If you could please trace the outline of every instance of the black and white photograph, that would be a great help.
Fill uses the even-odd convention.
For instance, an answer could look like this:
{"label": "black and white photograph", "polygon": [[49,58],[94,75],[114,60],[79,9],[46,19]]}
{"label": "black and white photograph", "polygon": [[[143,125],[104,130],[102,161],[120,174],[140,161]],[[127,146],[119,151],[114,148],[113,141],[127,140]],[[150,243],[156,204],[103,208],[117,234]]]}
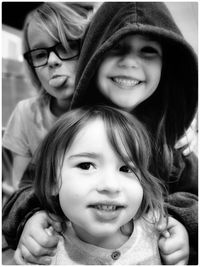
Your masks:
{"label": "black and white photograph", "polygon": [[82,2],[57,2],[1,1],[2,13],[1,49],[2,61],[2,265],[198,265],[198,16],[199,2],[130,1]]}

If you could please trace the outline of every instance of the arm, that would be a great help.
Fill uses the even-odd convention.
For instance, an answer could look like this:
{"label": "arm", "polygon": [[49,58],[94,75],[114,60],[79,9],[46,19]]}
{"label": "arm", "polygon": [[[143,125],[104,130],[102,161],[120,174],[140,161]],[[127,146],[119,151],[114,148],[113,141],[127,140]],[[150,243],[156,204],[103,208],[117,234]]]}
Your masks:
{"label": "arm", "polygon": [[21,265],[26,264],[50,264],[52,259],[51,257],[55,254],[58,241],[58,236],[57,232],[59,232],[62,230],[61,225],[57,220],[57,218],[51,214],[50,218],[45,211],[39,211],[30,218],[27,222],[22,233],[17,249],[15,253],[15,259],[16,263]]}
{"label": "arm", "polygon": [[18,189],[18,186],[21,179],[31,159],[30,157],[21,156],[15,153],[13,153],[13,160],[12,177],[12,182],[15,189]]}
{"label": "arm", "polygon": [[164,227],[160,226],[161,237],[160,237],[159,242],[160,256],[161,254],[162,262],[166,265],[185,265],[188,263],[189,253],[189,243],[187,231],[183,225],[175,219],[169,216],[167,224],[167,228],[165,229],[165,225],[163,225]]}
{"label": "arm", "polygon": [[180,192],[169,195],[169,200],[167,206],[169,214],[176,218],[179,222],[183,224],[186,229],[189,236],[190,253],[189,258],[189,264],[198,264],[198,197],[195,195],[189,193],[181,192]]}
{"label": "arm", "polygon": [[30,216],[35,212],[38,211],[40,206],[37,200],[34,195],[33,195],[31,186],[27,186],[20,189],[13,194],[5,205],[4,205],[2,213],[2,232],[8,244],[12,249],[16,249],[19,239],[25,223]]}
{"label": "arm", "polygon": [[[50,219],[47,215],[41,212],[44,215],[39,217],[38,212],[37,217],[32,215],[41,209],[40,203],[37,199],[32,190],[32,182],[34,177],[35,169],[34,164],[29,164],[29,165],[22,178],[19,188],[16,192],[8,201],[3,208],[2,217],[2,232],[10,248],[16,249],[19,241],[28,240],[25,238],[20,239],[23,229],[27,222],[32,216],[37,221],[38,217],[41,219],[38,220],[39,224],[32,224],[32,227],[27,226],[25,230],[25,234],[29,235],[33,235],[33,241],[36,233],[36,241],[38,244],[37,248],[33,245],[33,253],[39,257],[46,254],[47,249],[49,248],[49,252],[53,250],[53,245],[55,246],[56,242],[55,235],[48,236],[44,233],[44,229],[48,228],[50,224],[54,227],[55,231],[61,231],[61,227],[59,223],[55,220]],[[35,257],[35,263],[42,262],[46,258],[39,259]],[[46,236],[46,239],[41,240],[41,236]],[[43,250],[42,244],[45,248]],[[19,248],[18,250],[18,256],[19,254]],[[32,243],[29,245],[32,246]]]}
{"label": "arm", "polygon": [[175,150],[174,153],[174,162],[172,171],[171,176],[170,176],[168,185],[170,194],[177,192],[186,192],[198,195],[198,160],[197,156],[193,153],[191,153],[187,156],[183,156],[180,151]]}
{"label": "arm", "polygon": [[21,180],[19,187],[20,189],[15,192],[9,199],[3,208],[2,215],[2,231],[8,244],[11,248],[16,249],[23,227],[25,223],[31,215],[35,212],[41,208],[39,202],[35,196],[32,191],[32,183],[34,176],[34,169],[35,171],[34,165],[30,164],[29,165],[24,174]]}

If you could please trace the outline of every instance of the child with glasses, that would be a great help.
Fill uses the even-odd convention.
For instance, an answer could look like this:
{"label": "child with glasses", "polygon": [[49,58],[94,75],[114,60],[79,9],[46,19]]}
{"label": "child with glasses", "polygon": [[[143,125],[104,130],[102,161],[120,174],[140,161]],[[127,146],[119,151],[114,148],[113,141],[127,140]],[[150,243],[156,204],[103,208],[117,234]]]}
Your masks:
{"label": "child with glasses", "polygon": [[74,85],[77,62],[79,54],[79,45],[88,21],[88,11],[79,5],[72,4],[52,3],[44,3],[27,15],[25,22],[23,32],[23,43],[24,57],[28,63],[27,67],[32,82],[38,90],[38,95],[32,98],[21,101],[18,103],[9,120],[3,139],[3,146],[13,152],[13,185],[16,190],[19,182],[38,145],[55,122],[60,116],[68,110],[74,89]]}
{"label": "child with glasses", "polygon": [[[96,106],[89,108],[82,108],[68,112],[60,118],[44,139],[35,156],[36,169],[34,181],[33,190],[39,200],[41,207],[48,212],[57,215],[63,226],[56,252],[50,264],[57,265],[128,265],[132,264],[146,265],[161,264],[158,242],[160,234],[155,226],[166,216],[164,205],[165,190],[160,180],[151,173],[152,158],[150,136],[142,124],[133,116],[127,112],[104,106]],[[52,226],[47,230],[52,232]]]}

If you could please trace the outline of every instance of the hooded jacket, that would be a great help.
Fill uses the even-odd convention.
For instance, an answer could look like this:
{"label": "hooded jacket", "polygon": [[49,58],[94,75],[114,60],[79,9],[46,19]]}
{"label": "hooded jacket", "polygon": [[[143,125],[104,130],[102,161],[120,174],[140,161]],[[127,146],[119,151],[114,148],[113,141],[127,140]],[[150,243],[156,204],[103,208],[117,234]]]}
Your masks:
{"label": "hooded jacket", "polygon": [[[76,82],[76,88],[72,102],[72,108],[76,108],[85,105],[93,105],[101,102],[103,103],[107,101],[102,98],[94,85],[94,81],[97,70],[106,52],[122,38],[127,35],[137,33],[154,35],[160,41],[166,54],[167,75],[157,90],[164,90],[169,97],[169,101],[167,109],[166,123],[170,132],[174,131],[175,138],[179,138],[189,126],[195,114],[197,107],[198,85],[198,79],[197,59],[192,47],[186,42],[165,5],[159,2],[107,2],[102,4],[93,18],[86,32],[81,51],[77,73]],[[169,212],[178,218],[187,228],[190,237],[191,255],[190,263],[197,264],[197,221],[198,217],[197,210],[197,196],[193,195],[194,187],[197,193],[197,165],[195,171],[191,164],[192,160],[196,162],[196,158],[188,159],[178,155],[175,159],[176,163],[174,167],[174,181],[171,192],[186,191],[190,193],[176,193],[170,195]],[[16,193],[10,200],[4,208],[3,215],[3,232],[10,246],[16,248],[21,233],[25,222],[32,214],[30,211],[39,209],[39,204],[31,191],[31,186],[29,185]],[[156,99],[146,112],[148,114],[150,111],[158,116],[162,116],[162,108],[160,99]],[[25,178],[32,179],[30,174],[26,173]],[[163,85],[165,81],[169,83],[165,86]]]}
{"label": "hooded jacket", "polygon": [[[83,105],[94,104],[101,101],[98,99],[94,100],[99,92],[93,84],[93,80],[104,55],[124,37],[130,34],[146,34],[154,36],[160,42],[163,47],[164,52],[163,59],[163,72],[159,88],[155,91],[159,90],[168,95],[169,100],[167,109],[166,122],[166,127],[170,133],[174,130],[176,139],[180,138],[189,126],[196,112],[198,95],[198,72],[197,57],[193,49],[185,40],[165,4],[161,2],[105,2],[98,10],[90,24],[87,30],[82,47],[76,78],[76,88],[72,102],[72,109]],[[162,108],[160,104],[161,99],[158,97],[154,102],[150,102],[150,112],[159,113],[162,117]]]}
{"label": "hooded jacket", "polygon": [[[155,119],[155,128],[161,119],[164,112],[166,112],[165,122],[166,137],[169,144],[174,148],[175,143],[185,132],[190,125],[197,111],[198,97],[198,71],[197,56],[192,48],[185,39],[173,19],[171,14],[165,4],[161,2],[106,2],[102,4],[93,18],[87,30],[82,46],[78,67],[76,79],[76,88],[71,107],[76,108],[86,105],[103,104],[112,104],[99,92],[95,83],[95,77],[99,67],[106,53],[122,39],[128,35],[133,34],[146,34],[155,38],[161,45],[163,49],[163,66],[160,83],[154,94],[144,103],[141,104],[141,110],[144,114],[138,118],[147,122],[150,115]],[[169,199],[168,212],[185,225],[189,234],[190,242],[190,259],[189,264],[196,264],[197,260],[198,242],[197,238],[198,226],[198,211],[197,196],[189,193],[197,194],[198,190],[198,169],[196,156],[191,153],[189,157],[184,157],[181,152],[174,149],[173,165],[171,174],[168,185],[170,194]],[[137,108],[131,112],[137,112]],[[168,99],[167,104],[165,100]]]}

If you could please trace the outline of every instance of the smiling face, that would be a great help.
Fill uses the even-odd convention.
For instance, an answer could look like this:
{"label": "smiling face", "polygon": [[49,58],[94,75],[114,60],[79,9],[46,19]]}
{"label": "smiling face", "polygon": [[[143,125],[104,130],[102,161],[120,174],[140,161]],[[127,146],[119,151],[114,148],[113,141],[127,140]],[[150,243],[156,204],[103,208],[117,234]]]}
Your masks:
{"label": "smiling face", "polygon": [[[36,68],[35,69],[37,76],[41,83],[43,88],[52,96],[56,99],[58,103],[62,103],[64,101],[69,99],[72,95],[74,91],[75,74],[76,72],[77,59],[69,60],[62,60],[53,52],[51,52],[48,61],[46,65]],[[41,48],[45,48],[52,47],[58,43],[45,31],[41,29],[35,21],[31,21],[28,27],[28,39],[30,50]]]}
{"label": "smiling face", "polygon": [[[120,228],[131,220],[136,214],[141,204],[143,197],[143,189],[136,175],[116,154],[113,150],[109,142],[104,124],[102,120],[98,118],[88,123],[78,134],[70,147],[66,152],[61,171],[59,198],[61,207],[65,215],[72,223],[74,229],[79,238],[87,242],[104,247],[107,242],[115,246],[117,242],[123,238]],[[126,155],[125,149],[120,145],[125,155]],[[134,167],[133,163],[128,163]]]}
{"label": "smiling face", "polygon": [[133,109],[145,100],[151,96],[158,86],[160,81],[162,65],[162,50],[161,46],[158,42],[151,39],[146,36],[138,35],[130,35],[121,40],[118,45],[109,50],[99,68],[97,75],[97,85],[102,94],[119,107],[128,110],[128,111]]}

